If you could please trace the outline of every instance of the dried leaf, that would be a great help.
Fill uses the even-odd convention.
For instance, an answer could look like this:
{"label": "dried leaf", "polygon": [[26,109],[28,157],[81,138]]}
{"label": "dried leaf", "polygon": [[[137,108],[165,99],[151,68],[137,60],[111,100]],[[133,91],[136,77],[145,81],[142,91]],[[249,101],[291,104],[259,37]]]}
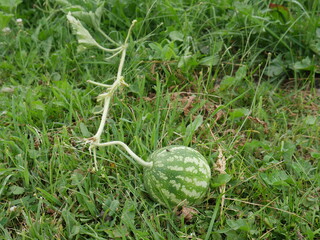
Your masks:
{"label": "dried leaf", "polygon": [[192,109],[192,103],[194,102],[195,98],[195,96],[190,96],[187,98],[187,102],[184,108],[183,109],[185,115],[189,115],[187,114],[191,111],[189,110]]}
{"label": "dried leaf", "polygon": [[[223,148],[219,143],[218,146],[218,158],[216,162],[216,165],[215,170],[219,172],[221,174],[226,174],[226,164],[227,160],[224,155],[223,152],[224,149]],[[224,207],[225,197],[226,188],[226,184],[223,184],[219,187],[220,193],[222,193],[221,206],[220,211],[221,209],[221,215]],[[215,142],[216,141],[217,143],[218,139],[214,134],[211,129],[210,127],[210,132]]]}
{"label": "dried leaf", "polygon": [[73,17],[69,11],[67,18],[71,25],[73,30],[77,36],[78,41],[80,45],[78,49],[79,51],[83,50],[87,47],[95,47],[100,45],[95,41],[91,35],[83,26],[80,21]]}
{"label": "dried leaf", "polygon": [[185,222],[190,222],[193,218],[193,216],[198,214],[199,213],[196,209],[188,207],[182,206],[181,210],[177,211],[176,214],[178,216],[179,216],[184,219]]}
{"label": "dried leaf", "polygon": [[2,87],[0,91],[0,92],[5,93],[13,93],[14,92],[14,88],[10,87]]}
{"label": "dried leaf", "polygon": [[258,118],[249,116],[248,119],[249,119],[263,126],[264,128],[264,133],[268,133],[269,129],[268,131],[268,126],[266,122],[263,121]]}

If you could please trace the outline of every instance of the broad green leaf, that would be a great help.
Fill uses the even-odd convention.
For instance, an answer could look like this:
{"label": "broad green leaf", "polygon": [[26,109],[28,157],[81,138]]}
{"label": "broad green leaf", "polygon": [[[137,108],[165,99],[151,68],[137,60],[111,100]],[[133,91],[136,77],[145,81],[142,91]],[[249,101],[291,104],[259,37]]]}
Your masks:
{"label": "broad green leaf", "polygon": [[57,0],[58,5],[59,4],[63,6],[62,10],[66,13],[72,12],[71,13],[72,15],[89,26],[95,27],[97,30],[100,26],[101,18],[104,11],[104,1],[88,1],[84,2],[74,1],[61,0]]}
{"label": "broad green leaf", "polygon": [[[261,149],[268,150],[270,149],[268,142],[256,140],[257,139],[252,139],[254,140],[248,141],[244,144],[244,148],[246,152],[248,152],[252,153],[257,150],[261,148]],[[266,159],[266,160],[272,158],[272,155],[265,155]]]}
{"label": "broad green leaf", "polygon": [[275,58],[271,60],[271,62],[269,66],[267,66],[265,73],[267,76],[272,77],[278,76],[283,73],[286,68],[286,66],[283,60],[283,56],[284,55],[280,54],[275,57]]}
{"label": "broad green leaf", "polygon": [[312,63],[310,58],[308,57],[304,58],[303,60],[295,62],[293,66],[294,69],[297,70],[307,70],[311,71],[315,69],[315,65]]}
{"label": "broad green leaf", "polygon": [[192,63],[193,61],[194,60],[192,55],[183,55],[185,56],[181,56],[178,63],[178,68],[188,68],[186,67],[191,66],[194,64]]}
{"label": "broad green leaf", "polygon": [[[311,177],[312,179],[312,176],[311,172],[313,168],[312,164],[307,160],[305,159],[301,159],[303,160],[298,160],[287,165],[291,165],[289,167],[293,169],[295,173],[295,176],[297,176],[301,179],[303,178],[307,178],[310,180]],[[311,155],[312,157],[312,154]]]}
{"label": "broad green leaf", "polygon": [[317,117],[315,116],[308,115],[304,120],[305,124],[310,125],[314,125],[316,123],[317,119]]}
{"label": "broad green leaf", "polygon": [[71,8],[78,9],[79,11],[88,12],[93,12],[102,4],[104,4],[105,0],[56,0],[55,2],[61,5],[62,5],[63,9],[61,9],[67,13],[69,12],[64,10]]}
{"label": "broad green leaf", "polygon": [[72,237],[80,233],[80,229],[81,229],[80,225],[74,225],[76,226],[72,226],[70,237]]}
{"label": "broad green leaf", "polygon": [[232,176],[228,174],[221,174],[216,177],[212,179],[211,187],[216,188],[214,187],[219,187],[225,184],[231,180],[232,178]]}
{"label": "broad green leaf", "polygon": [[247,231],[247,232],[251,230],[251,225],[248,220],[243,219],[239,219],[235,220],[228,219],[227,222],[228,226],[232,228],[234,230],[240,230]]}
{"label": "broad green leaf", "polygon": [[113,200],[113,202],[112,200],[108,209],[108,215],[111,216],[115,215],[116,211],[117,211],[120,204],[121,203],[117,200]]}
{"label": "broad green leaf", "polygon": [[220,40],[216,39],[214,42],[212,49],[212,53],[214,54],[218,54],[222,49],[224,45],[224,42]]}
{"label": "broad green leaf", "polygon": [[278,76],[284,72],[284,70],[282,66],[278,65],[271,65],[267,67],[265,73],[267,76],[272,77]]}
{"label": "broad green leaf", "polygon": [[135,230],[135,223],[134,219],[135,219],[137,205],[134,201],[127,199],[123,207],[121,218],[122,223],[123,223],[127,226],[128,226],[133,230]]}
{"label": "broad green leaf", "polygon": [[199,115],[194,119],[194,121],[189,124],[186,129],[186,135],[189,136],[191,135],[202,125],[203,121],[203,116]]}
{"label": "broad green leaf", "polygon": [[250,114],[250,110],[246,108],[236,108],[238,109],[234,109],[229,115],[232,120],[245,116],[248,116]]}
{"label": "broad green leaf", "polygon": [[21,3],[22,3],[22,0],[0,0],[0,9],[1,9],[9,13],[12,13],[17,6]]}
{"label": "broad green leaf", "polygon": [[162,53],[162,46],[158,43],[149,43],[150,50],[151,48],[153,51],[152,56],[150,56],[150,59],[161,59]]}
{"label": "broad green leaf", "polygon": [[31,104],[31,108],[32,110],[36,110],[45,111],[45,104],[40,100],[35,100],[37,101],[33,101]]}
{"label": "broad green leaf", "polygon": [[193,136],[198,128],[202,125],[203,121],[203,117],[200,115],[198,115],[186,128],[185,132],[184,145],[188,145],[191,141]]}
{"label": "broad green leaf", "polygon": [[180,68],[184,70],[184,71],[188,71],[192,66],[197,66],[198,64],[196,57],[197,56],[190,51],[190,47],[187,47],[184,52],[184,53],[180,58],[178,64],[178,68]]}
{"label": "broad green leaf", "polygon": [[30,149],[28,150],[29,156],[31,159],[37,159],[40,155],[41,157],[41,152],[37,150],[33,149]]}
{"label": "broad green leaf", "polygon": [[164,60],[171,60],[175,55],[175,53],[173,47],[174,47],[173,44],[166,44],[162,49],[161,55],[161,59]]}
{"label": "broad green leaf", "polygon": [[89,137],[92,135],[89,131],[86,125],[82,122],[81,122],[79,126],[82,134],[83,136],[88,138]]}
{"label": "broad green leaf", "polygon": [[291,186],[287,183],[291,180],[290,179],[286,172],[282,170],[274,170],[274,171],[267,173],[260,173],[260,177],[269,185],[276,186]]}
{"label": "broad green leaf", "polygon": [[218,64],[219,60],[219,56],[217,55],[211,55],[213,56],[208,56],[203,58],[199,60],[199,64],[201,65],[208,66],[214,66]]}
{"label": "broad green leaf", "polygon": [[67,18],[71,25],[74,31],[77,36],[78,41],[80,45],[81,46],[81,45],[83,46],[78,49],[80,50],[84,50],[87,47],[96,47],[100,45],[95,41],[91,35],[83,26],[80,21],[73,17],[70,12],[69,13],[67,16]]}
{"label": "broad green leaf", "polygon": [[184,40],[184,36],[181,32],[177,31],[172,31],[171,33],[170,31],[169,37],[174,41],[182,41]]}
{"label": "broad green leaf", "polygon": [[121,239],[126,239],[126,238],[129,234],[129,232],[127,226],[123,225],[117,225],[114,227],[106,230],[106,231],[110,239],[116,239],[114,238],[118,239],[123,238]]}
{"label": "broad green leaf", "polygon": [[15,195],[19,195],[24,193],[25,191],[25,189],[24,188],[19,186],[14,185],[10,187],[10,192]]}
{"label": "broad green leaf", "polygon": [[225,76],[221,82],[220,85],[220,90],[222,91],[227,89],[237,84],[243,80],[246,77],[247,73],[247,66],[241,66],[237,71],[235,75],[235,77],[229,76]]}
{"label": "broad green leaf", "polygon": [[14,15],[12,14],[8,14],[1,11],[0,12],[0,31],[6,27],[8,26],[8,24]]}
{"label": "broad green leaf", "polygon": [[222,91],[227,89],[233,85],[237,82],[237,79],[235,77],[229,76],[224,76],[224,77],[221,82],[220,85],[219,89]]}
{"label": "broad green leaf", "polygon": [[311,152],[311,155],[313,158],[320,159],[320,152]]}
{"label": "broad green leaf", "polygon": [[95,13],[93,12],[82,12],[80,11],[72,12],[72,15],[76,17],[88,25],[93,27],[98,28],[100,27],[101,15],[102,11],[100,10],[103,9],[103,4]]}
{"label": "broad green leaf", "polygon": [[[320,55],[320,39],[316,39],[312,41],[311,40],[310,47],[313,51],[319,55]],[[319,68],[320,67],[316,68],[317,72],[320,72]]]}
{"label": "broad green leaf", "polygon": [[293,142],[289,141],[285,141],[282,146],[281,151],[283,157],[285,161],[290,161],[292,158],[296,150],[296,146]]}
{"label": "broad green leaf", "polygon": [[241,81],[242,80],[246,77],[247,73],[247,66],[241,66],[237,71],[235,75],[235,76],[237,80],[237,81]]}

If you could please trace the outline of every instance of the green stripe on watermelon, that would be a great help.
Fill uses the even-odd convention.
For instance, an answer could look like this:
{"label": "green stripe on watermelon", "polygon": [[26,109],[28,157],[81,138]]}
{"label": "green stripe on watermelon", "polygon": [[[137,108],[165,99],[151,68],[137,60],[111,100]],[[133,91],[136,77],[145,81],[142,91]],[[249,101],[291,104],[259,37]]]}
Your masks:
{"label": "green stripe on watermelon", "polygon": [[191,205],[199,203],[205,195],[209,187],[209,183],[211,176],[210,168],[205,158],[197,151],[191,148],[183,146],[174,146],[176,145],[163,148],[156,151],[148,158],[148,162],[153,162],[153,166],[144,170],[144,181],[146,189],[152,198],[161,204],[171,208],[179,204],[187,205]]}

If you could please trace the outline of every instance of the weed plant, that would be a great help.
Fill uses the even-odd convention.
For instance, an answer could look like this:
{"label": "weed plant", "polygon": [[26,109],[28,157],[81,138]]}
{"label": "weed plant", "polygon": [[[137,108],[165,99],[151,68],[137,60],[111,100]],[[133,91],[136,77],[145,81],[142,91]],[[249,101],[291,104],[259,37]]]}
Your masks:
{"label": "weed plant", "polygon": [[[319,77],[320,31],[320,5],[319,1],[176,1],[142,1],[124,0],[96,1],[64,0],[0,1],[0,239],[237,239],[320,239],[319,193],[320,187],[319,161],[320,157],[319,92],[316,87]],[[156,149],[172,144],[181,144],[195,148],[206,157],[214,170],[219,153],[219,146],[227,160],[226,173],[221,175],[214,171],[210,190],[204,202],[187,213],[165,209],[150,200],[143,187],[142,169],[119,148],[113,147],[97,149],[98,170],[94,171],[92,158],[87,146],[80,144],[83,138],[92,137],[99,125],[100,115],[92,114],[102,109],[94,97],[101,93],[101,88],[87,83],[88,79],[107,84],[114,81],[120,58],[104,61],[109,55],[95,49],[79,52],[77,42],[66,19],[68,11],[83,16],[83,23],[103,46],[109,47],[103,35],[95,30],[86,13],[95,12],[101,6],[101,28],[118,42],[124,42],[127,31],[133,19],[137,19],[128,50],[124,75],[129,86],[114,96],[102,141],[120,140],[124,142],[144,159]],[[219,187],[226,184],[225,203],[222,209]]]}

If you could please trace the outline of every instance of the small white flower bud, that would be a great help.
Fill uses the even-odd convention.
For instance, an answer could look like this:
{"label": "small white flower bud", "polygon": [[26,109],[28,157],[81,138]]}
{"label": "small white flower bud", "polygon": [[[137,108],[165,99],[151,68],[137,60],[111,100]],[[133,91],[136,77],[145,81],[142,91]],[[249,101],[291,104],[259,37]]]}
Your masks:
{"label": "small white flower bud", "polygon": [[23,25],[23,20],[21,18],[18,18],[17,20],[16,18],[16,22],[18,26],[22,27]]}
{"label": "small white flower bud", "polygon": [[13,206],[9,208],[10,213],[11,212],[14,212],[17,208],[17,206]]}
{"label": "small white flower bud", "polygon": [[2,29],[2,32],[5,33],[10,33],[11,31],[12,30],[8,27],[6,27]]}

